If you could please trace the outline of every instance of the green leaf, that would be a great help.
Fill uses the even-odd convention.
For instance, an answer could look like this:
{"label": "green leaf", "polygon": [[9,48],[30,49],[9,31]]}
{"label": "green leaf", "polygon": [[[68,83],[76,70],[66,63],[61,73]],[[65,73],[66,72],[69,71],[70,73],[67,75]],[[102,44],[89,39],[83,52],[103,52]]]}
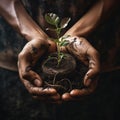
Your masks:
{"label": "green leaf", "polygon": [[70,22],[71,19],[69,18],[63,18],[60,24],[60,26],[62,29],[67,27],[69,22]]}
{"label": "green leaf", "polygon": [[61,37],[60,40],[61,41],[62,41],[66,39],[71,36],[69,35],[65,35]]}
{"label": "green leaf", "polygon": [[64,54],[60,54],[60,59],[62,60],[64,58]]}
{"label": "green leaf", "polygon": [[49,13],[45,14],[45,20],[50,24],[56,26],[58,26],[59,21],[60,23],[60,18],[54,13]]}
{"label": "green leaf", "polygon": [[60,45],[61,46],[67,46],[69,43],[69,41],[65,40],[61,42]]}

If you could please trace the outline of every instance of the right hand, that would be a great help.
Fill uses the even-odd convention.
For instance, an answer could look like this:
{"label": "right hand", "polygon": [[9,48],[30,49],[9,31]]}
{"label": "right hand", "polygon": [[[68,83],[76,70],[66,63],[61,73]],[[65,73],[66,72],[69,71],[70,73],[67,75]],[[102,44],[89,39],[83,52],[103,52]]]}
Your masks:
{"label": "right hand", "polygon": [[48,50],[48,51],[56,49],[55,48],[55,47],[53,43],[46,40],[39,39],[36,39],[32,40],[25,45],[23,49],[20,53],[18,59],[18,67],[20,78],[22,82],[30,94],[32,94],[33,98],[46,101],[49,102],[59,102],[60,98],[60,96],[55,89],[51,88],[43,88],[42,84],[43,82],[41,78],[36,72],[32,70],[32,68],[40,57],[42,55]]}
{"label": "right hand", "polygon": [[[84,64],[87,66],[88,66],[88,70],[84,77],[83,81],[84,87],[85,88],[79,89],[74,89],[69,92],[70,93],[65,93],[62,95],[62,99],[65,101],[78,100],[85,98],[87,97],[85,96],[90,96],[95,90],[97,86],[99,74],[100,72],[100,65],[99,54],[97,50],[84,38],[82,37],[74,36],[72,37],[68,37],[67,40],[69,41],[69,45],[67,46],[66,47],[67,52],[71,53],[72,54],[79,60]],[[63,51],[65,49],[64,47]]]}

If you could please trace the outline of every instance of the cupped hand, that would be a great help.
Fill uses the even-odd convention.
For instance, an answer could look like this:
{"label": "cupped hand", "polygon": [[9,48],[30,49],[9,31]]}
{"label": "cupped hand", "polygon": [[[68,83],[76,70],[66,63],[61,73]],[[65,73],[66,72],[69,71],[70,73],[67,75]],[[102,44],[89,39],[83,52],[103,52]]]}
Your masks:
{"label": "cupped hand", "polygon": [[73,100],[77,100],[86,97],[84,96],[88,96],[93,93],[97,85],[98,77],[100,70],[99,54],[95,48],[84,38],[82,37],[75,36],[71,37],[68,37],[67,40],[68,40],[70,44],[64,49],[62,50],[66,50],[72,54],[78,58],[76,59],[78,59],[86,65],[87,65],[89,69],[88,70],[84,77],[84,78],[83,82],[85,87],[81,89],[74,89],[69,93],[65,93],[62,95],[62,99],[65,101]]}
{"label": "cupped hand", "polygon": [[42,55],[47,51],[53,50],[55,49],[54,45],[50,42],[49,42],[46,40],[39,39],[36,39],[32,40],[25,45],[23,49],[20,53],[18,59],[18,67],[20,78],[22,82],[28,91],[33,97],[33,98],[49,102],[58,102],[60,98],[60,96],[55,89],[51,88],[43,88],[43,84],[42,84],[43,82],[40,76],[32,69],[35,64],[37,61],[41,56]]}

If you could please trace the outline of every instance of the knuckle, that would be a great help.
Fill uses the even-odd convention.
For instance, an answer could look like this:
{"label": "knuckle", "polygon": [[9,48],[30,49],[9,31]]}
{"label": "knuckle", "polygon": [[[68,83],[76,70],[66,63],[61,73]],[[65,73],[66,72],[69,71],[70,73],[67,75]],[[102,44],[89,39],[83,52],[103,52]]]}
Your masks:
{"label": "knuckle", "polygon": [[92,46],[88,48],[88,52],[90,55],[94,55],[95,57],[99,57],[100,56],[98,51],[97,50],[97,49]]}
{"label": "knuckle", "polygon": [[28,89],[29,93],[33,95],[34,92],[32,87]]}
{"label": "knuckle", "polygon": [[28,73],[24,72],[22,72],[22,78],[24,79],[28,78]]}
{"label": "knuckle", "polygon": [[26,55],[22,52],[20,52],[18,56],[18,59],[20,59],[24,57]]}
{"label": "knuckle", "polygon": [[28,92],[33,95],[33,87],[29,84],[24,84]]}
{"label": "knuckle", "polygon": [[92,54],[93,54],[97,57],[99,58],[100,54],[99,53],[95,48],[92,52]]}

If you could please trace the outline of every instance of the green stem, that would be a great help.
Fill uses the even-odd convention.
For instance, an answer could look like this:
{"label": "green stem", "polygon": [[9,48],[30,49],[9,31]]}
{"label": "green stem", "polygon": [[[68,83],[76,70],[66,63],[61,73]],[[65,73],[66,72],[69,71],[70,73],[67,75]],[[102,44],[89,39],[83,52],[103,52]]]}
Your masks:
{"label": "green stem", "polygon": [[59,44],[60,40],[59,42],[60,34],[60,30],[56,24],[57,31],[56,29],[57,35],[57,51],[58,63],[58,67],[59,65],[61,60],[60,55],[60,42]]}
{"label": "green stem", "polygon": [[57,65],[59,66],[61,60],[60,57],[60,50],[59,43],[57,43],[57,51],[58,63]]}

